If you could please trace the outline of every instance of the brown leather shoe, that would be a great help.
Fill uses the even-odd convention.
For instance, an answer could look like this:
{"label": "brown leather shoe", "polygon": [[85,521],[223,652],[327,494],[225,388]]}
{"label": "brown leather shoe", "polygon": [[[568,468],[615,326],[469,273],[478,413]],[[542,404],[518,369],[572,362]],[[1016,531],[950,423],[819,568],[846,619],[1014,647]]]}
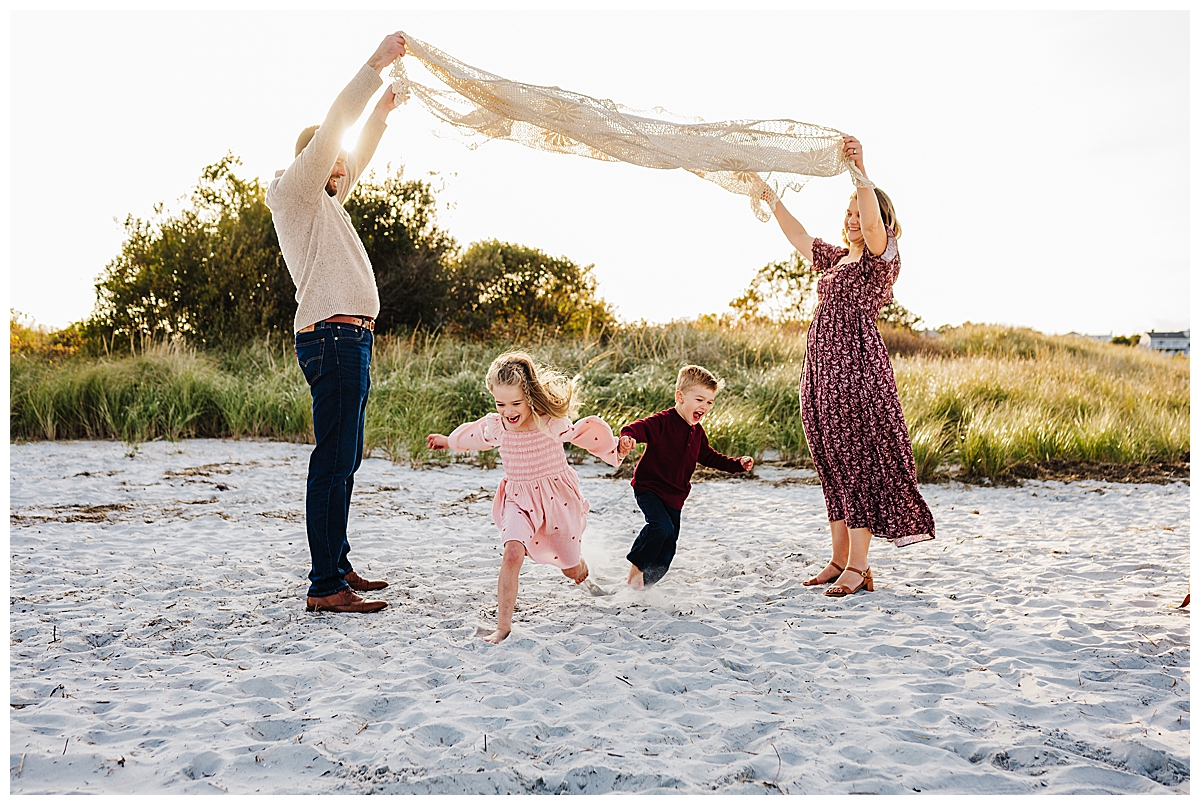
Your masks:
{"label": "brown leather shoe", "polygon": [[311,612],[327,611],[332,612],[354,612],[361,613],[377,611],[387,606],[387,601],[367,601],[352,591],[347,589],[332,595],[323,597],[306,597],[306,611]]}
{"label": "brown leather shoe", "polygon": [[371,581],[362,577],[354,571],[351,571],[344,576],[344,579],[349,585],[353,589],[360,592],[378,590],[388,586],[387,581]]}

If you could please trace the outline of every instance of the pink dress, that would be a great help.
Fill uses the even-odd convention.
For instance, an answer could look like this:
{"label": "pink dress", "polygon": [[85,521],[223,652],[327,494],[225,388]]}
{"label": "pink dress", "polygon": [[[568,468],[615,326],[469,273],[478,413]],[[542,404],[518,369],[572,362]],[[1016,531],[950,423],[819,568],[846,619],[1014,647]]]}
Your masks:
{"label": "pink dress", "polygon": [[481,419],[459,426],[448,437],[449,449],[461,452],[498,448],[506,476],[501,482],[493,503],[493,519],[501,532],[501,542],[520,541],[533,561],[566,569],[579,565],[582,538],[590,505],[581,493],[577,474],[567,463],[563,443],[570,443],[583,448],[615,467],[621,463],[617,455],[618,440],[604,421],[594,416],[586,417],[573,424],[567,419],[542,419],[543,428],[512,432],[506,429],[499,413],[490,413]]}

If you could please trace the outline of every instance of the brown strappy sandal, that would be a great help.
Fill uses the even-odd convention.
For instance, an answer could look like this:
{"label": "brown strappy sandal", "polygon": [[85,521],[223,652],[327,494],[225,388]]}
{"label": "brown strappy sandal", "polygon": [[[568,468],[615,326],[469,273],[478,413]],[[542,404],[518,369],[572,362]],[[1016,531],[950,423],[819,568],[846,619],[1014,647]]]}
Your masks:
{"label": "brown strappy sandal", "polygon": [[874,591],[873,575],[869,567],[865,570],[848,567],[847,570],[852,572],[859,573],[863,578],[863,582],[853,589],[849,589],[841,585],[836,585],[827,590],[824,594],[830,597],[842,597],[854,594],[864,589],[868,591]]}
{"label": "brown strappy sandal", "polygon": [[[802,586],[816,586],[825,584],[829,584],[836,580],[837,576],[824,582],[818,581],[816,576],[808,580],[802,582]],[[833,566],[838,570],[839,574],[846,569],[831,560],[829,564]]]}

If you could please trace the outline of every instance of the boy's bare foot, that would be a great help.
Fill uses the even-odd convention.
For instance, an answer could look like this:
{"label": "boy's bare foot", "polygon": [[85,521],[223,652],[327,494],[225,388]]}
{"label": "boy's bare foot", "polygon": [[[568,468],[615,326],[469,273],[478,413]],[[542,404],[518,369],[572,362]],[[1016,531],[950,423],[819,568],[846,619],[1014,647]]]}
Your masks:
{"label": "boy's bare foot", "polygon": [[581,558],[580,562],[576,567],[564,569],[562,571],[564,575],[573,580],[576,584],[580,584],[588,578],[589,570],[585,561]]}
{"label": "boy's bare foot", "polygon": [[498,644],[509,636],[512,630],[504,630],[498,629],[489,635],[482,637],[484,641],[494,644]]}
{"label": "boy's bare foot", "polygon": [[642,571],[631,564],[630,570],[627,579],[627,584],[636,589],[644,589],[644,579]]}

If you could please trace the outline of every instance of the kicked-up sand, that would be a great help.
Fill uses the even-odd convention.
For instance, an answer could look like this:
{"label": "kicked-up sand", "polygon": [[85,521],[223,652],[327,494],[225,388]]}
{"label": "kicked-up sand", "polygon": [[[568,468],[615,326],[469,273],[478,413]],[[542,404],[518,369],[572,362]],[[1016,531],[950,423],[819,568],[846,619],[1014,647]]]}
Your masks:
{"label": "kicked-up sand", "polygon": [[370,615],[305,614],[308,556],[302,513],[308,446],[250,441],[193,441],[126,446],[107,442],[38,443],[10,446],[10,793],[524,793],[540,792],[1027,793],[1188,793],[1190,789],[1190,615],[1178,608],[1189,584],[1189,488],[1185,485],[1031,482],[1010,489],[933,485],[922,488],[938,523],[938,539],[900,549],[878,540],[871,551],[877,591],[834,600],[800,584],[829,558],[823,500],[810,472],[760,467],[759,478],[698,482],[686,507],[676,563],[660,585],[642,592],[625,587],[625,556],[641,521],[630,488],[591,460],[578,468],[592,511],[583,549],[595,584],[576,587],[554,568],[525,563],[511,638],[495,647],[477,637],[494,626],[500,547],[489,504],[502,472],[463,465],[420,470],[368,458],[357,475],[351,528],[352,560],[364,576],[389,580],[386,610]]}

